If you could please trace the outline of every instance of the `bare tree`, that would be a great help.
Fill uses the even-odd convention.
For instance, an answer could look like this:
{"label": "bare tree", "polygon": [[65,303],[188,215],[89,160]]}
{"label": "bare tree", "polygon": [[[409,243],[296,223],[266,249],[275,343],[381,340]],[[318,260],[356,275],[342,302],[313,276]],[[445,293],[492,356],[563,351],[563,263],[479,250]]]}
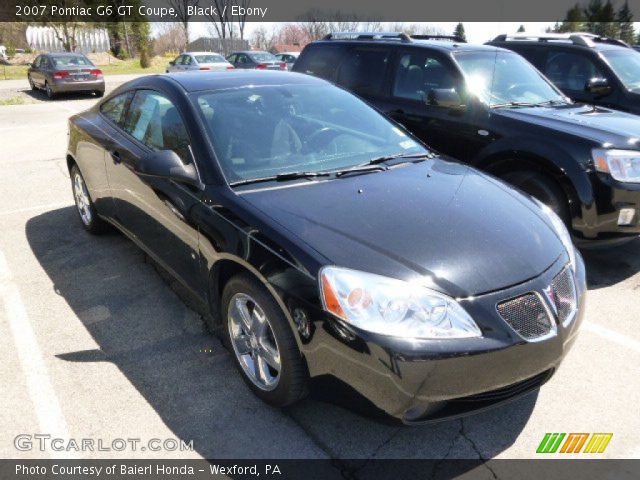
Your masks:
{"label": "bare tree", "polygon": [[231,10],[234,0],[213,0],[213,4],[215,11],[215,13],[209,15],[213,28],[218,38],[224,39],[233,36],[233,30],[230,25],[231,21]]}
{"label": "bare tree", "polygon": [[70,52],[76,51],[77,43],[77,37],[80,30],[85,24],[82,22],[45,22],[44,24],[52,29],[56,37],[61,43],[65,51]]}
{"label": "bare tree", "polygon": [[186,43],[185,39],[183,26],[181,23],[165,22],[159,23],[157,27],[158,33],[154,41],[154,53],[160,55],[168,52],[179,53],[184,47]]}
{"label": "bare tree", "polygon": [[[237,22],[240,39],[243,40],[244,36],[247,15],[246,13],[237,16]],[[241,7],[241,12],[246,12],[251,3],[251,0],[235,0],[235,5]]]}
{"label": "bare tree", "polygon": [[188,8],[190,6],[197,6],[200,0],[167,0],[168,4],[176,10],[177,18],[181,25],[183,29],[185,42],[184,44],[184,48],[186,51],[189,41],[189,20],[191,16],[189,13]]}

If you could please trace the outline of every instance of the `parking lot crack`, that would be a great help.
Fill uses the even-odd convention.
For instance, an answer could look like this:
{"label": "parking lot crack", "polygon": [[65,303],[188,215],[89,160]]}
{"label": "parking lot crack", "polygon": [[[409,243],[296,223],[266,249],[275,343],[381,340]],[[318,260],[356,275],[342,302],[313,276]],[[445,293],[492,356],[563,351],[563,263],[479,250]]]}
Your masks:
{"label": "parking lot crack", "polygon": [[478,456],[481,461],[483,466],[492,474],[493,478],[497,480],[498,478],[495,472],[488,463],[488,459],[483,456],[475,442],[466,434],[464,423],[464,419],[460,419],[460,423],[461,427],[458,436],[462,438],[468,442],[473,450]]}

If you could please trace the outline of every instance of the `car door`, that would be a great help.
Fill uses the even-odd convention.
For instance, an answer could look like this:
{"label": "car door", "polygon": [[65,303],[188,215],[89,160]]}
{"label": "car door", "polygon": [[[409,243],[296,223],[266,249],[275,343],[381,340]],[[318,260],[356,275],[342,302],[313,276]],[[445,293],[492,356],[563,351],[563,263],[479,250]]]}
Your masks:
{"label": "car door", "polygon": [[190,55],[184,55],[183,61],[182,68],[184,71],[195,70],[198,68],[196,62],[195,64],[194,58]]}
{"label": "car door", "polygon": [[163,93],[152,90],[138,90],[129,104],[122,127],[117,133],[105,159],[110,187],[115,204],[117,221],[129,235],[168,270],[196,293],[202,287],[198,274],[198,233],[190,218],[192,207],[199,202],[199,192],[194,188],[168,179],[148,177],[137,173],[136,168],[139,158],[156,150],[174,150],[186,164],[194,161],[191,152],[190,141],[182,115],[174,103]]}
{"label": "car door", "polygon": [[45,72],[48,63],[47,59],[45,55],[41,55],[37,60],[35,66],[32,76],[32,80],[33,78],[35,84],[39,87],[44,87],[45,79]]}
{"label": "car door", "polygon": [[356,46],[348,49],[346,55],[339,68],[337,74],[336,83],[375,105],[379,105],[387,96],[384,88],[387,83],[387,76],[392,55],[391,47],[386,46]]}
{"label": "car door", "polygon": [[585,89],[587,81],[593,78],[605,78],[612,87],[615,83],[610,74],[597,59],[582,51],[558,48],[559,49],[549,49],[542,65],[541,71],[546,76],[561,90],[569,97],[575,101],[584,103],[597,104],[607,106],[614,105],[616,94],[614,89],[607,95],[598,95],[589,92]]}
{"label": "car door", "polygon": [[432,89],[453,89],[459,94],[463,104],[466,96],[462,76],[447,56],[425,49],[400,49],[396,52],[393,62],[390,91],[386,101],[382,102],[383,111],[400,123],[435,150],[462,160],[468,160],[477,146],[477,109],[472,105],[467,105],[463,108],[451,108],[429,104],[428,99]]}
{"label": "car door", "polygon": [[235,63],[236,68],[243,69],[249,69],[254,68],[255,65],[253,63],[249,57],[249,56],[243,53],[239,53],[241,54],[237,54],[236,59],[236,65]]}
{"label": "car door", "polygon": [[236,68],[237,68],[236,63],[237,65],[237,56],[236,54],[232,54],[227,57],[226,58],[227,61]]}

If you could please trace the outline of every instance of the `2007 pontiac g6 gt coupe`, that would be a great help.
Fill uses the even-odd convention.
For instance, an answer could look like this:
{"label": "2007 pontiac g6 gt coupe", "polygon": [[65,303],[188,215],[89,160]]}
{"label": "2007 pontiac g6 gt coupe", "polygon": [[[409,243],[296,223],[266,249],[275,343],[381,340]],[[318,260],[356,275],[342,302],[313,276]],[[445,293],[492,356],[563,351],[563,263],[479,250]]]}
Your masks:
{"label": "2007 pontiac g6 gt coupe", "polygon": [[582,317],[586,287],[584,265],[561,221],[547,208],[497,180],[464,165],[437,156],[405,130],[351,94],[320,79],[291,73],[254,71],[146,76],[123,85],[88,111],[71,117],[67,160],[79,217],[88,232],[100,232],[107,223],[117,227],[196,296],[222,334],[243,378],[256,395],[272,405],[283,406],[301,399],[311,378],[328,374],[347,384],[387,413],[409,424],[446,418],[495,405],[536,389],[551,376],[574,341]]}

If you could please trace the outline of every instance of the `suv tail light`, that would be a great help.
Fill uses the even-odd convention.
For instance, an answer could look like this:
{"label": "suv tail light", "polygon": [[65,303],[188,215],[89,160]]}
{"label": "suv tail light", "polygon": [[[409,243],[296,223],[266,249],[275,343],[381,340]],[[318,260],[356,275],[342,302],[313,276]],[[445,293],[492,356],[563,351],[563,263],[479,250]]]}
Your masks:
{"label": "suv tail light", "polygon": [[103,76],[103,72],[99,69],[93,69],[90,71],[90,75],[94,76],[99,77]]}
{"label": "suv tail light", "polygon": [[256,69],[265,69],[267,68],[267,64],[263,63],[261,63],[256,66]]}
{"label": "suv tail light", "polygon": [[53,73],[53,78],[55,79],[59,79],[68,78],[70,75],[69,71],[63,70],[59,71],[57,71]]}

